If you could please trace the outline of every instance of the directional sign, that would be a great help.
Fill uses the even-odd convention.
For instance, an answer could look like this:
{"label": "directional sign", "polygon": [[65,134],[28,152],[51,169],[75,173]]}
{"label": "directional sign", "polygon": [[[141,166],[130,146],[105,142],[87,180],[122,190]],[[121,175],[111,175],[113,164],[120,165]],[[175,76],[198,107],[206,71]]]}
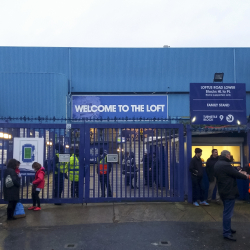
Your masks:
{"label": "directional sign", "polygon": [[207,124],[230,125],[239,125],[246,124],[246,89],[245,84],[240,84],[238,83],[234,84],[216,83],[218,84],[194,83],[190,83],[190,118],[192,124]]}

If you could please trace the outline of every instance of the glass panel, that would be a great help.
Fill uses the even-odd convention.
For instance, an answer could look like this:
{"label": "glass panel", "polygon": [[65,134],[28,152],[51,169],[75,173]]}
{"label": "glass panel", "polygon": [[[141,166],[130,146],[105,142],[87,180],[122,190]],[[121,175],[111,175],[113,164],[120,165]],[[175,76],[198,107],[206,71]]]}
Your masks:
{"label": "glass panel", "polygon": [[192,146],[192,158],[195,154],[195,148],[201,148],[202,150],[202,154],[201,159],[203,159],[205,163],[209,157],[210,158],[213,147],[214,146]]}
{"label": "glass panel", "polygon": [[218,146],[214,147],[217,148],[219,156],[221,153],[221,151],[226,150],[228,150],[230,152],[234,162],[239,162],[241,161],[240,146]]}
{"label": "glass panel", "polygon": [[232,157],[233,155],[233,162],[240,162],[241,160],[240,146],[200,146],[196,145],[198,146],[192,146],[192,156],[194,156],[194,152],[195,148],[201,148],[202,150],[202,154],[201,158],[206,162],[207,160],[211,155],[212,149],[217,149],[218,151],[218,155],[220,155],[223,150],[228,150],[231,154]]}

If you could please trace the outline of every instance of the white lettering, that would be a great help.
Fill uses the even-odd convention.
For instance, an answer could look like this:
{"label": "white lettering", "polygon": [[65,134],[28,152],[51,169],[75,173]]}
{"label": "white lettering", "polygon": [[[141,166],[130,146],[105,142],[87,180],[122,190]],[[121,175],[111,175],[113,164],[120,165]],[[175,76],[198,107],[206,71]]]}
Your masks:
{"label": "white lettering", "polygon": [[76,112],[83,112],[83,105],[75,105],[75,108]]}
{"label": "white lettering", "polygon": [[124,112],[128,112],[129,110],[129,106],[127,105],[123,105],[122,108],[123,113]]}

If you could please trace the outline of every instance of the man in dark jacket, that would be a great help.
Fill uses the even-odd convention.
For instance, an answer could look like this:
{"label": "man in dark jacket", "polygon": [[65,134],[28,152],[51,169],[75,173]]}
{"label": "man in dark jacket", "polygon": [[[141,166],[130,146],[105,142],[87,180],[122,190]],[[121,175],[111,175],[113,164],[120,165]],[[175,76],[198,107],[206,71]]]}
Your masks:
{"label": "man in dark jacket", "polygon": [[[4,183],[3,187],[4,191],[4,200],[7,201],[8,201],[7,214],[7,220],[15,220],[15,218],[13,217],[16,205],[19,200],[19,195],[20,179],[16,173],[15,170],[18,164],[17,160],[13,159],[12,159],[8,161],[7,168],[4,172]],[[11,177],[12,185],[11,187],[6,187],[6,180],[7,176],[9,180]]]}
{"label": "man in dark jacket", "polygon": [[[197,207],[200,205],[198,204],[207,206],[209,205],[204,199],[204,188],[202,184],[203,172],[202,161],[200,157],[202,155],[202,151],[200,148],[196,148],[195,151],[195,156],[191,159],[189,167],[190,172],[191,172],[192,185],[193,201],[193,205]],[[198,201],[199,199],[200,203],[198,203]]]}
{"label": "man in dark jacket", "polygon": [[[130,152],[129,156],[126,161],[126,166],[125,175],[128,179],[129,177],[129,182],[131,186],[131,189],[138,189],[137,184],[137,176],[138,168],[136,166],[135,156],[134,152]],[[132,181],[134,178],[134,185],[133,187]]]}
{"label": "man in dark jacket", "polygon": [[[209,183],[208,197],[207,200],[209,202],[211,202],[214,189],[217,183],[216,177],[214,175],[214,166],[216,162],[217,162],[219,157],[218,158],[218,153],[217,149],[213,149],[212,152],[212,154],[208,160],[207,158],[206,167],[206,172],[208,177]],[[220,204],[220,197],[218,192],[218,188],[217,187],[216,198],[217,204]]]}
{"label": "man in dark jacket", "polygon": [[149,181],[149,182],[151,188],[153,183],[154,183],[158,186],[156,187],[160,187],[159,180],[159,167],[160,165],[159,160],[156,156],[156,155],[155,151],[153,154],[152,161],[152,169]]}
{"label": "man in dark jacket", "polygon": [[223,216],[223,234],[224,238],[229,240],[236,241],[236,239],[231,235],[237,231],[231,229],[231,218],[233,214],[234,204],[235,204],[235,200],[239,195],[236,179],[248,179],[249,177],[246,172],[242,173],[238,172],[237,170],[232,167],[230,157],[230,152],[226,150],[223,150],[214,168],[215,170],[215,176],[217,179],[218,187],[220,196],[223,202],[224,207]]}
{"label": "man in dark jacket", "polygon": [[149,170],[151,167],[151,163],[149,159],[149,155],[147,149],[145,149],[143,157],[141,161],[142,163],[143,161],[143,167],[144,181],[144,185],[148,185],[149,181],[148,178],[149,174]]}

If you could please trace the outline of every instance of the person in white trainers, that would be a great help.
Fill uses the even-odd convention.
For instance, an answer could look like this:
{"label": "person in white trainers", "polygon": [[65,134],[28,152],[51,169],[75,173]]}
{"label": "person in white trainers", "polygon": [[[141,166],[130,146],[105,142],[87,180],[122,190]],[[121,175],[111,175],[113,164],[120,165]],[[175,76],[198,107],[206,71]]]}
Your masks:
{"label": "person in white trainers", "polygon": [[[200,205],[204,205],[206,206],[210,205],[204,200],[204,189],[202,181],[203,175],[203,170],[201,157],[202,153],[202,149],[198,148],[196,148],[195,151],[195,156],[191,159],[189,167],[190,173],[191,171],[192,187],[193,201],[193,205],[197,207]],[[198,200],[200,201],[198,204]]]}

